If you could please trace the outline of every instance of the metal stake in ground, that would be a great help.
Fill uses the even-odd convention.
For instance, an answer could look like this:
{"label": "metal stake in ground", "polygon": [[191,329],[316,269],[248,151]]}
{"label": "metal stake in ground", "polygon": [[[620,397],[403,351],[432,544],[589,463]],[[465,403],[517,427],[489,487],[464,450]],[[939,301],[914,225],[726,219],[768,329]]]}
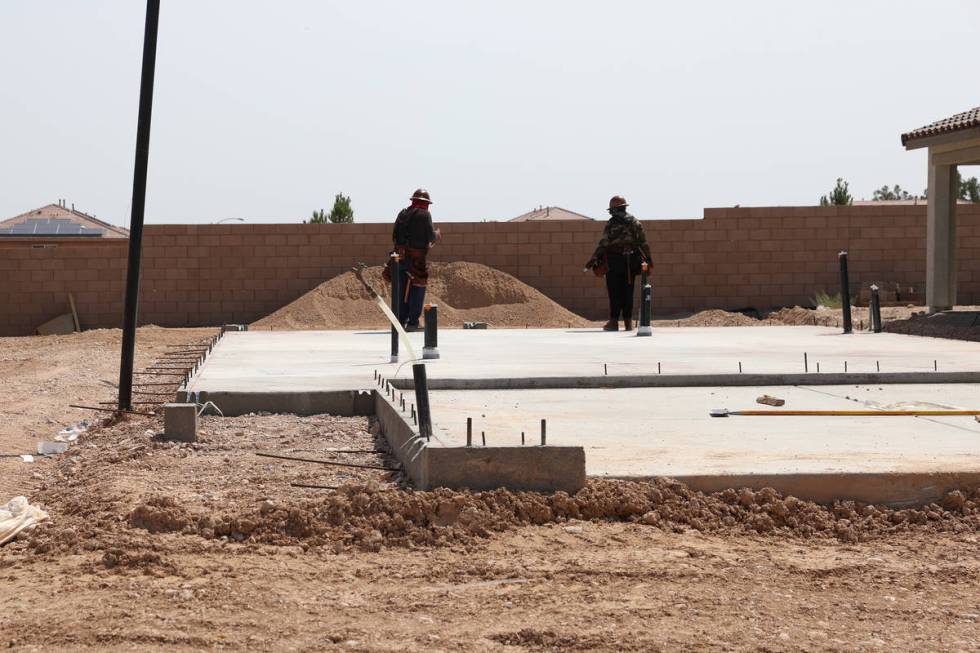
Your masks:
{"label": "metal stake in ground", "polygon": [[541,446],[546,446],[546,419],[541,419]]}
{"label": "metal stake in ground", "polygon": [[419,429],[420,435],[428,440],[432,437],[432,425],[430,409],[429,393],[427,383],[426,368],[424,363],[415,363],[413,366],[413,372],[414,386],[418,407]]}
{"label": "metal stake in ground", "polygon": [[424,310],[424,336],[423,359],[436,359],[440,358],[438,347],[438,309],[437,305],[427,304]]}
{"label": "metal stake in ground", "polygon": [[851,305],[850,302],[849,283],[847,261],[848,251],[841,251],[839,254],[841,294],[843,329],[843,333],[848,334],[852,333]]}
{"label": "metal stake in ground", "polygon": [[874,333],[880,333],[882,329],[879,289],[877,285],[872,284],[870,288],[871,292],[870,299],[870,308],[872,328]]}
{"label": "metal stake in ground", "polygon": [[641,266],[641,302],[639,326],[636,335],[639,336],[652,336],[652,329],[651,325],[652,313],[652,286],[649,282],[648,277],[648,264],[644,262]]}
{"label": "metal stake in ground", "polygon": [[118,403],[120,409],[131,408],[136,331],[138,308],[144,215],[150,132],[160,0],[147,0],[143,49],[142,71],[139,102],[132,202],[124,312]]}

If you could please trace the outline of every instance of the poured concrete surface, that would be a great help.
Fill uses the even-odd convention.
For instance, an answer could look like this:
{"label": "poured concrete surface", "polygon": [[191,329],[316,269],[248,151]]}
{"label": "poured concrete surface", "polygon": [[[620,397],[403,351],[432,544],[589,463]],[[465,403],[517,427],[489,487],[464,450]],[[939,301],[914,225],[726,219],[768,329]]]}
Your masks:
{"label": "poured concrete surface", "polygon": [[869,407],[980,409],[980,386],[966,384],[861,386],[696,388],[643,388],[606,390],[438,391],[431,393],[432,411],[437,420],[436,437],[446,446],[464,445],[466,417],[473,417],[475,433],[485,432],[489,446],[520,446],[522,430],[528,446],[539,442],[540,419],[547,418],[547,444],[585,446],[588,474],[599,476],[666,476],[860,472],[951,471],[980,470],[980,424],[971,417],[709,417],[711,408],[779,410],[756,404],[755,398],[765,393],[786,399],[785,409],[857,410]]}
{"label": "poured concrete surface", "polygon": [[[466,417],[474,417],[474,444],[485,431],[489,448],[506,448],[521,457],[520,431],[525,431],[526,464],[531,465],[543,454],[529,449],[539,442],[540,418],[548,419],[548,446],[584,448],[588,475],[637,478],[664,475],[678,477],[701,489],[766,485],[810,499],[854,498],[876,503],[912,503],[933,500],[947,488],[980,482],[980,425],[971,418],[851,417],[708,417],[711,408],[756,409],[755,397],[766,392],[787,399],[786,408],[850,409],[874,406],[980,408],[980,383],[963,383],[980,370],[980,343],[888,334],[843,335],[836,329],[817,327],[758,327],[754,328],[656,328],[652,338],[590,330],[443,331],[440,336],[441,359],[426,363],[434,388],[440,380],[579,379],[593,386],[615,378],[643,382],[661,366],[663,377],[701,377],[700,386],[712,379],[731,379],[742,362],[744,383],[751,374],[786,380],[802,373],[804,351],[811,367],[801,386],[717,387],[631,387],[554,390],[433,390],[432,409],[436,434],[427,446],[432,450],[457,448],[465,444]],[[187,387],[237,411],[306,409],[351,403],[364,390],[375,388],[374,371],[395,380],[411,380],[411,364],[388,364],[388,332],[261,332],[227,333]],[[914,374],[916,385],[802,386],[804,381],[867,380],[879,367],[884,374]],[[841,374],[846,360],[850,377],[830,377],[829,372]],[[422,334],[412,334],[417,351],[421,352]],[[957,384],[929,383],[946,379]]]}
{"label": "poured concrete surface", "polygon": [[525,431],[525,446],[533,449],[540,440],[540,419],[547,419],[547,445],[584,447],[588,476],[640,479],[669,475],[705,492],[734,487],[773,487],[782,492],[821,502],[848,498],[876,504],[905,505],[937,501],[950,489],[980,484],[980,425],[971,417],[709,417],[710,408],[768,409],[754,402],[763,393],[786,399],[786,408],[834,410],[877,409],[980,409],[980,386],[970,385],[917,385],[724,388],[653,388],[574,390],[440,391],[432,393],[432,409],[437,421],[437,440],[447,448],[464,445],[466,417],[473,417],[478,444],[485,432],[488,447],[521,445],[521,431]]}
{"label": "poured concrete surface", "polygon": [[[898,372],[929,374],[937,363],[940,372],[980,372],[980,343],[888,334],[841,334],[838,329],[819,327],[789,327],[709,328],[655,328],[653,337],[639,338],[627,333],[605,333],[594,330],[444,330],[439,335],[440,359],[426,362],[429,379],[488,379],[656,375],[659,362],[662,375],[737,375],[741,361],[744,374],[802,374],[805,351],[810,371],[843,373],[846,360],[848,373]],[[374,369],[388,378],[411,379],[411,364],[388,364],[389,333],[332,331],[284,332],[227,332],[188,387],[189,391],[226,392],[296,392],[371,389]],[[422,348],[422,333],[410,334],[419,356]],[[402,361],[410,360],[403,350]]]}

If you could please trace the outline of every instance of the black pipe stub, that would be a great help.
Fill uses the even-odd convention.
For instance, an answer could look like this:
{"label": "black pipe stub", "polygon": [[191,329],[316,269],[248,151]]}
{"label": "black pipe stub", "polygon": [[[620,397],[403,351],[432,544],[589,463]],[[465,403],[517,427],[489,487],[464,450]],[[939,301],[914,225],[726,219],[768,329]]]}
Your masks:
{"label": "black pipe stub", "polygon": [[870,288],[870,300],[869,304],[872,329],[874,333],[882,333],[882,324],[880,306],[880,301],[879,288],[876,284],[872,284]]}
{"label": "black pipe stub", "polygon": [[423,359],[440,359],[440,354],[438,348],[438,306],[433,304],[427,304],[424,308],[424,334]]}
{"label": "black pipe stub", "polygon": [[425,364],[416,362],[413,366],[413,375],[416,400],[418,407],[418,415],[419,435],[427,440],[431,438],[432,432],[432,425]]}
{"label": "black pipe stub", "polygon": [[848,334],[852,333],[852,322],[849,285],[848,266],[848,251],[841,251],[838,255],[839,259],[841,291],[841,301],[843,329],[843,334]]}

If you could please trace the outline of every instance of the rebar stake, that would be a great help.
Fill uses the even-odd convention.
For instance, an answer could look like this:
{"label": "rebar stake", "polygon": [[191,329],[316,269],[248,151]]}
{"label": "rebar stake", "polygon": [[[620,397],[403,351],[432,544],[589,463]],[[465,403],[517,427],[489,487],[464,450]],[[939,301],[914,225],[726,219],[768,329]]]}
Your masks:
{"label": "rebar stake", "polygon": [[546,446],[546,419],[541,419],[541,446]]}
{"label": "rebar stake", "polygon": [[472,446],[472,418],[468,417],[467,420],[467,425],[466,444],[467,448]]}

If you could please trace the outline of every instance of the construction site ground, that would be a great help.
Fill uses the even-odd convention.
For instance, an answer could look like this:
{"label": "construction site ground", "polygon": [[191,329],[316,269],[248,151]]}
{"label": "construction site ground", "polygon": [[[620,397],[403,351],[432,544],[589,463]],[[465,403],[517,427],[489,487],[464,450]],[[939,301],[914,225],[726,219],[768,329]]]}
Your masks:
{"label": "construction site ground", "polygon": [[[68,650],[525,651],[769,650],[976,650],[980,645],[980,540],[980,494],[966,488],[925,507],[900,510],[846,503],[825,507],[763,491],[702,494],[673,483],[594,480],[575,497],[499,492],[413,491],[396,472],[261,458],[258,452],[394,468],[370,419],[323,416],[246,415],[202,418],[200,442],[181,445],[160,441],[161,418],[134,416],[84,435],[66,454],[31,464],[0,458],[0,501],[21,493],[50,512],[51,521],[0,549],[0,645],[13,650]],[[0,381],[24,403],[3,403],[0,443],[16,452],[91,414],[66,408],[69,403],[95,404],[114,399],[120,332],[100,331],[53,338],[0,339]],[[146,328],[139,333],[138,367],[150,364],[170,345],[201,341],[215,331]],[[338,490],[301,488],[295,484],[332,486]]]}

